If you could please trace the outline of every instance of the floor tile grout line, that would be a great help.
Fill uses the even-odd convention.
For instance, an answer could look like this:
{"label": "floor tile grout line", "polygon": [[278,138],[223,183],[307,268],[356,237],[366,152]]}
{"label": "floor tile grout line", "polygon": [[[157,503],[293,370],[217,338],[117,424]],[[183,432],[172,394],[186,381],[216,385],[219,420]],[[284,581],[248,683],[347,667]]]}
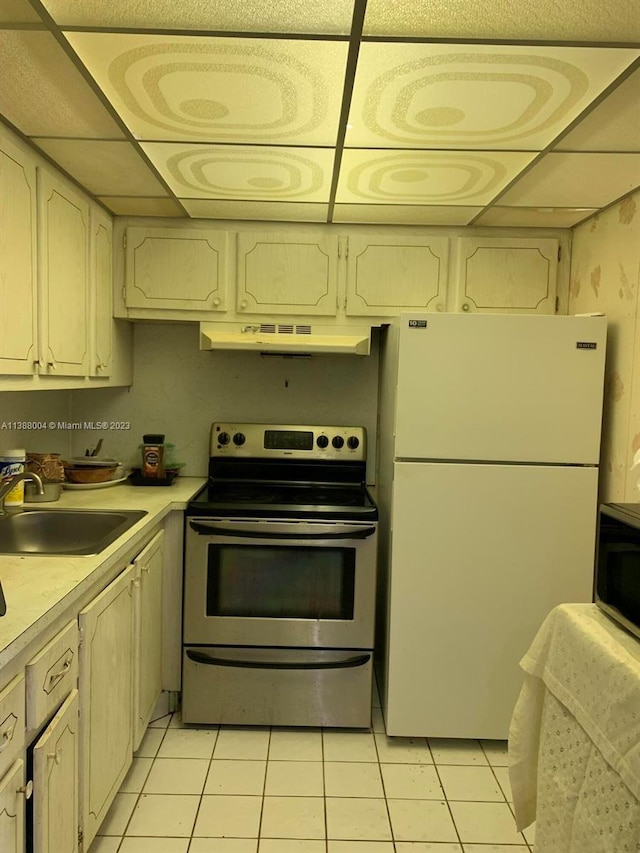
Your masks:
{"label": "floor tile grout line", "polygon": [[429,738],[426,738],[427,749],[428,749],[432,759],[435,770],[447,807],[454,830],[456,834],[457,840],[462,850],[464,850],[460,833],[453,814],[446,792],[430,743]]}

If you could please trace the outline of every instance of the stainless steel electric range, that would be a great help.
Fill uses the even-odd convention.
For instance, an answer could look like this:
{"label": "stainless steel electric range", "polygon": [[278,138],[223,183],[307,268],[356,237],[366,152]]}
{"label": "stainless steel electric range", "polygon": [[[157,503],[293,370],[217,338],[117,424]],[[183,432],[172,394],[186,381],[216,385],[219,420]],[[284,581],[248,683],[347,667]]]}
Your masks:
{"label": "stainless steel electric range", "polygon": [[265,725],[367,727],[370,721],[377,545],[377,509],[365,485],[366,435],[363,427],[213,423],[211,434],[208,484],[189,504],[186,516],[183,642],[182,710],[184,722]]}

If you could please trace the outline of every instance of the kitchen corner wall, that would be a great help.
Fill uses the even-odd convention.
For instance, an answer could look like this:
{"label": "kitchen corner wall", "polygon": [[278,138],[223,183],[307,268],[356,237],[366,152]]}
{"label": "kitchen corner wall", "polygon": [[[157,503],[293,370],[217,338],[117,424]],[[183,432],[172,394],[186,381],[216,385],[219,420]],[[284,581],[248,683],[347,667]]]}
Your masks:
{"label": "kitchen corner wall", "polygon": [[602,312],[608,317],[608,338],[600,486],[600,499],[604,502],[617,501],[640,502],[640,469],[630,472],[633,456],[640,448],[640,191],[573,230],[569,304],[569,313]]}
{"label": "kitchen corner wall", "polygon": [[371,356],[320,355],[302,359],[267,357],[247,352],[208,352],[199,350],[199,324],[136,323],[134,331],[134,382],[131,388],[79,390],[71,392],[71,420],[78,423],[103,421],[109,424],[107,430],[93,431],[80,430],[69,433],[73,454],[81,454],[101,436],[104,440],[102,454],[116,457],[128,465],[139,465],[139,445],[145,432],[165,433],[166,441],[175,444],[174,459],[185,463],[183,474],[206,477],[210,426],[213,421],[364,425],[368,431],[370,463],[367,481],[373,482],[375,467],[375,444],[377,405],[378,359],[377,329],[374,333]]}

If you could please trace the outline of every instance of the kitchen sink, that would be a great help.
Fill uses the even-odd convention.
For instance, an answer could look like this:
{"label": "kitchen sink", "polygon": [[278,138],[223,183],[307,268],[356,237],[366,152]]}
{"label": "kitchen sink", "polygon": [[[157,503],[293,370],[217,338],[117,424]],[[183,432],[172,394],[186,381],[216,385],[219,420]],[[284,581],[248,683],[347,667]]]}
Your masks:
{"label": "kitchen sink", "polygon": [[29,509],[0,517],[0,555],[97,555],[145,515],[147,511],[55,510]]}

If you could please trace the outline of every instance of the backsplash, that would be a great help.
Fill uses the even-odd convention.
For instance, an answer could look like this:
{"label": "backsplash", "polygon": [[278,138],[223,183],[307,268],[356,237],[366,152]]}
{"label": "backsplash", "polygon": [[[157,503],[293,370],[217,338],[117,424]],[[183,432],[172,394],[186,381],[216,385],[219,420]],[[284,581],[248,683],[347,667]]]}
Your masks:
{"label": "backsplash", "polygon": [[[144,433],[155,432],[164,433],[168,442],[175,443],[174,460],[185,463],[182,474],[196,476],[207,475],[209,428],[214,420],[353,425],[366,426],[369,440],[369,482],[373,482],[375,467],[375,441],[377,408],[378,340],[374,333],[370,357],[325,355],[302,359],[266,357],[246,352],[201,352],[198,347],[198,325],[141,323],[134,328],[134,382],[133,387],[49,392],[3,392],[0,399],[0,421],[55,421],[56,430],[5,430],[0,434],[2,447],[17,446],[36,451],[80,455],[103,438],[102,455],[116,457],[127,465],[139,465],[139,447]],[[85,429],[88,424],[106,424],[105,428]]]}

